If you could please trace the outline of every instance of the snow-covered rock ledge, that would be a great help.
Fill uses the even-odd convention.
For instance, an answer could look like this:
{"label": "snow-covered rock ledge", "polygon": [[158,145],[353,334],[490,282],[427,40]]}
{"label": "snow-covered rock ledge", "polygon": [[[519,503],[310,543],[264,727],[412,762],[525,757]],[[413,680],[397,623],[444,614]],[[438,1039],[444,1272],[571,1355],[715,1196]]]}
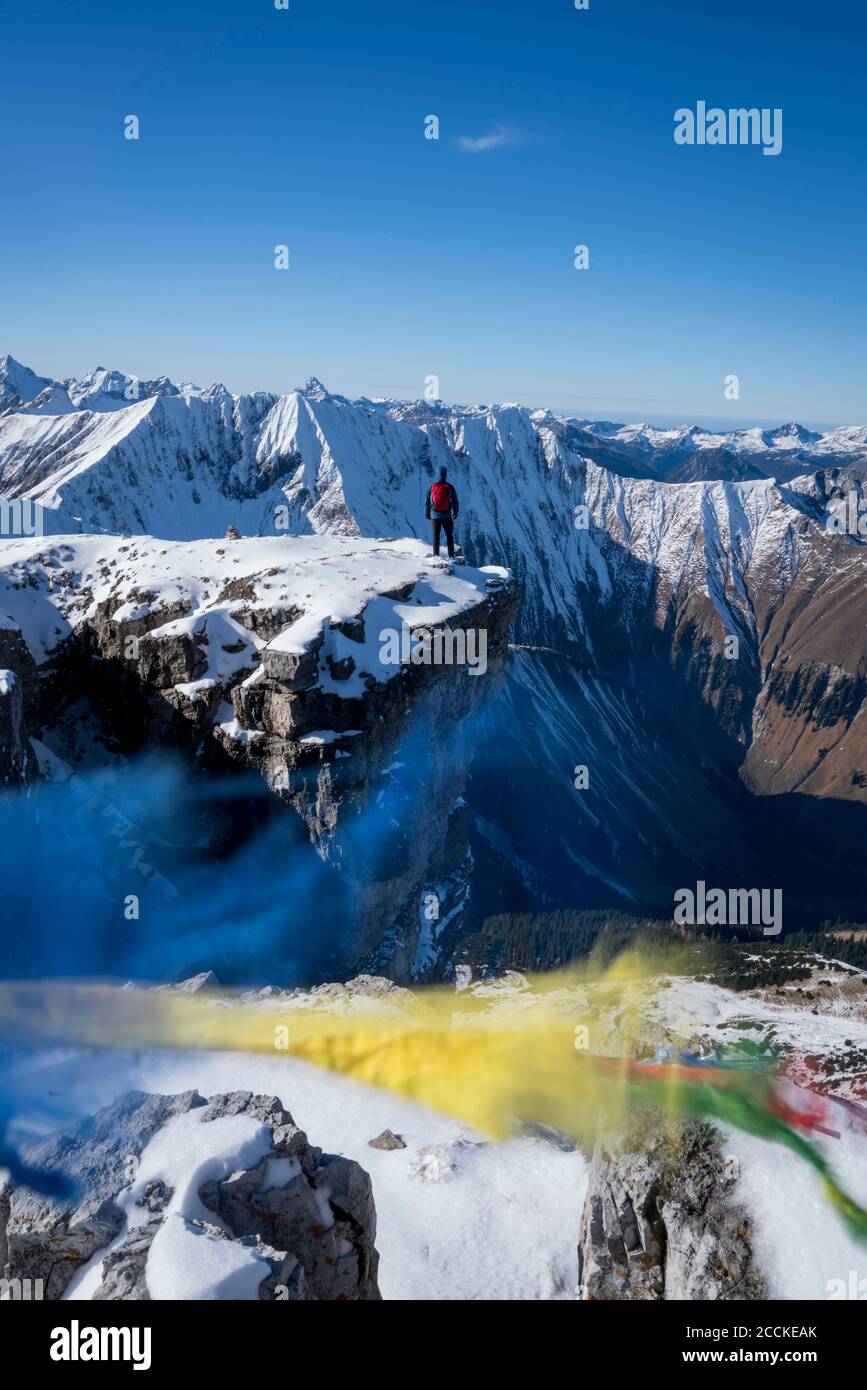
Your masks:
{"label": "snow-covered rock ledge", "polygon": [[[432,556],[423,541],[333,536],[241,537],[183,542],[101,535],[6,540],[0,554],[0,628],[20,630],[35,661],[41,663],[78,628],[112,624],[117,638],[150,636],[151,642],[189,640],[211,646],[218,637],[234,638],[245,645],[244,660],[224,661],[214,652],[201,679],[224,680],[267,651],[277,676],[281,673],[280,657],[303,656],[330,629],[333,637],[321,648],[320,668],[353,654],[355,679],[344,693],[359,693],[361,677],[387,678],[394,673],[382,659],[371,627],[452,625],[475,609],[490,591],[508,585],[509,571],[492,565],[482,569]],[[372,603],[372,609],[362,635],[357,625]],[[341,636],[357,645],[341,648]]]}
{"label": "snow-covered rock ledge", "polygon": [[[351,728],[351,716],[373,689],[425,666],[443,666],[450,673],[483,676],[504,632],[502,618],[514,612],[515,590],[507,570],[492,566],[482,569],[432,558],[422,542],[317,536],[210,540],[182,543],[143,538],[88,536],[8,541],[0,556],[0,645],[6,665],[25,680],[62,662],[64,649],[76,638],[104,661],[115,663],[192,723],[209,728],[227,747],[273,731],[320,748]],[[335,719],[332,728],[316,728],[326,716]],[[436,644],[449,630],[454,639]]]}

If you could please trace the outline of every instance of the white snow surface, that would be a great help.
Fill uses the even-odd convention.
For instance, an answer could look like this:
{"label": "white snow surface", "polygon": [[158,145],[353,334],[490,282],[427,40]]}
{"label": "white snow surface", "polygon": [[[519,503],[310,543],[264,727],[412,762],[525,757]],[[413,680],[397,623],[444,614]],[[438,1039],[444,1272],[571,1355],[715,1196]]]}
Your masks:
{"label": "white snow surface", "polygon": [[213,1223],[214,1215],[201,1204],[197,1194],[203,1183],[227,1177],[233,1172],[255,1166],[271,1147],[271,1128],[245,1115],[229,1116],[202,1124],[201,1113],[194,1110],[171,1120],[146,1147],[129,1199],[134,1203],[144,1192],[147,1182],[160,1177],[174,1190],[165,1221],[155,1237],[148,1256],[146,1277],[151,1295],[156,1299],[182,1299],[257,1298],[259,1284],[272,1272],[267,1262],[252,1249],[207,1233],[193,1221]]}

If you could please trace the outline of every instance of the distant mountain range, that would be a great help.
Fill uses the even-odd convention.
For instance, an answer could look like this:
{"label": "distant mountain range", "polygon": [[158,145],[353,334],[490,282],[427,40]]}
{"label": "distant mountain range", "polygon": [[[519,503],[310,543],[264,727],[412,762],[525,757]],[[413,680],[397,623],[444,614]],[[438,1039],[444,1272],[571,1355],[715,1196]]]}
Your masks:
{"label": "distant mountain range", "polygon": [[[0,486],[7,495],[25,495],[60,513],[61,529],[147,529],[174,537],[218,535],[213,507],[219,496],[242,508],[248,528],[259,530],[288,476],[296,484],[294,461],[309,454],[309,444],[319,437],[340,468],[357,443],[368,458],[378,452],[405,470],[407,458],[459,459],[473,438],[523,440],[528,449],[579,455],[621,476],[651,478],[666,482],[735,481],[770,478],[783,483],[818,467],[867,468],[867,426],[842,426],[819,434],[793,422],[772,430],[748,429],[719,434],[686,425],[671,429],[588,421],[511,405],[467,407],[363,398],[354,401],[329,393],[315,377],[285,397],[263,392],[235,397],[220,383],[204,389],[162,377],[145,381],[99,367],[80,380],[42,378],[7,355],[0,358]],[[127,485],[130,467],[137,469],[137,498],[113,497],[113,482],[119,478]],[[164,500],[149,499],[145,474]],[[200,483],[211,496],[206,503]]]}

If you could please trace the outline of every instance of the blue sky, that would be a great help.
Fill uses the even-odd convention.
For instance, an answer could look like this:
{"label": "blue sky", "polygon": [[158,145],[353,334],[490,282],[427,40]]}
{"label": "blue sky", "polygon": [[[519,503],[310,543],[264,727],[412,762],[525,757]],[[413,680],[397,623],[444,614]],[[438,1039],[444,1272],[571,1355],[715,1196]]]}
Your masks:
{"label": "blue sky", "polygon": [[[0,111],[5,138],[0,253],[0,347],[47,375],[79,374],[98,363],[134,373],[285,392],[314,374],[342,393],[418,397],[433,375],[446,401],[519,401],[601,419],[748,421],[867,422],[867,355],[864,344],[867,115],[862,100],[867,17],[855,0],[732,0],[711,5],[595,0],[582,12],[569,0],[444,0],[432,3],[291,0],[283,12],[269,0],[6,6]],[[766,158],[758,147],[679,147],[673,142],[674,111],[703,99],[712,105],[783,108],[783,153]],[[140,116],[140,140],[123,139],[124,116]],[[590,247],[590,270],[573,269],[573,247]],[[290,270],[274,270],[276,244],[290,246]],[[740,400],[724,400],[726,375],[740,377]],[[424,140],[424,117],[440,119],[440,140]],[[499,135],[488,148],[472,153],[460,143]]]}

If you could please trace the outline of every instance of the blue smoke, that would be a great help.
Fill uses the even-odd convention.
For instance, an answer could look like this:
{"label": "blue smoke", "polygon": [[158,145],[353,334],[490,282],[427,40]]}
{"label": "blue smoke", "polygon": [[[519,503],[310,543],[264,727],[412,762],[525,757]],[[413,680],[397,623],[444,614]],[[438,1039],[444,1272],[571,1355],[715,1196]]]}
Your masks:
{"label": "blue smoke", "polygon": [[[439,731],[416,718],[390,750],[376,750],[388,759],[388,770],[359,789],[357,772],[339,778],[353,762],[338,760],[329,766],[339,813],[336,837],[318,854],[303,818],[271,792],[258,774],[218,776],[193,771],[177,757],[147,757],[127,765],[0,796],[0,978],[79,977],[170,982],[211,968],[224,984],[292,986],[341,977],[353,962],[358,906],[366,888],[403,873],[420,835],[426,834],[425,808],[434,744],[439,778],[464,765],[476,720]],[[311,805],[316,802],[318,765],[295,774]]]}
{"label": "blue smoke", "polygon": [[7,1179],[15,1187],[26,1187],[33,1191],[60,1201],[70,1199],[75,1195],[76,1187],[72,1180],[60,1171],[34,1167],[26,1162],[18,1150],[8,1139],[12,1116],[11,1112],[7,1106],[0,1104],[0,1170],[6,1170]]}
{"label": "blue smoke", "polygon": [[314,950],[302,926],[312,900],[321,912],[340,914],[342,885],[304,839],[299,818],[274,802],[261,780],[247,777],[207,780],[189,773],[178,761],[146,759],[107,775],[94,774],[59,785],[48,784],[0,798],[0,881],[2,885],[2,923],[0,927],[0,972],[4,977],[103,976],[161,980],[213,967],[228,980],[296,979],[313,967]]}

